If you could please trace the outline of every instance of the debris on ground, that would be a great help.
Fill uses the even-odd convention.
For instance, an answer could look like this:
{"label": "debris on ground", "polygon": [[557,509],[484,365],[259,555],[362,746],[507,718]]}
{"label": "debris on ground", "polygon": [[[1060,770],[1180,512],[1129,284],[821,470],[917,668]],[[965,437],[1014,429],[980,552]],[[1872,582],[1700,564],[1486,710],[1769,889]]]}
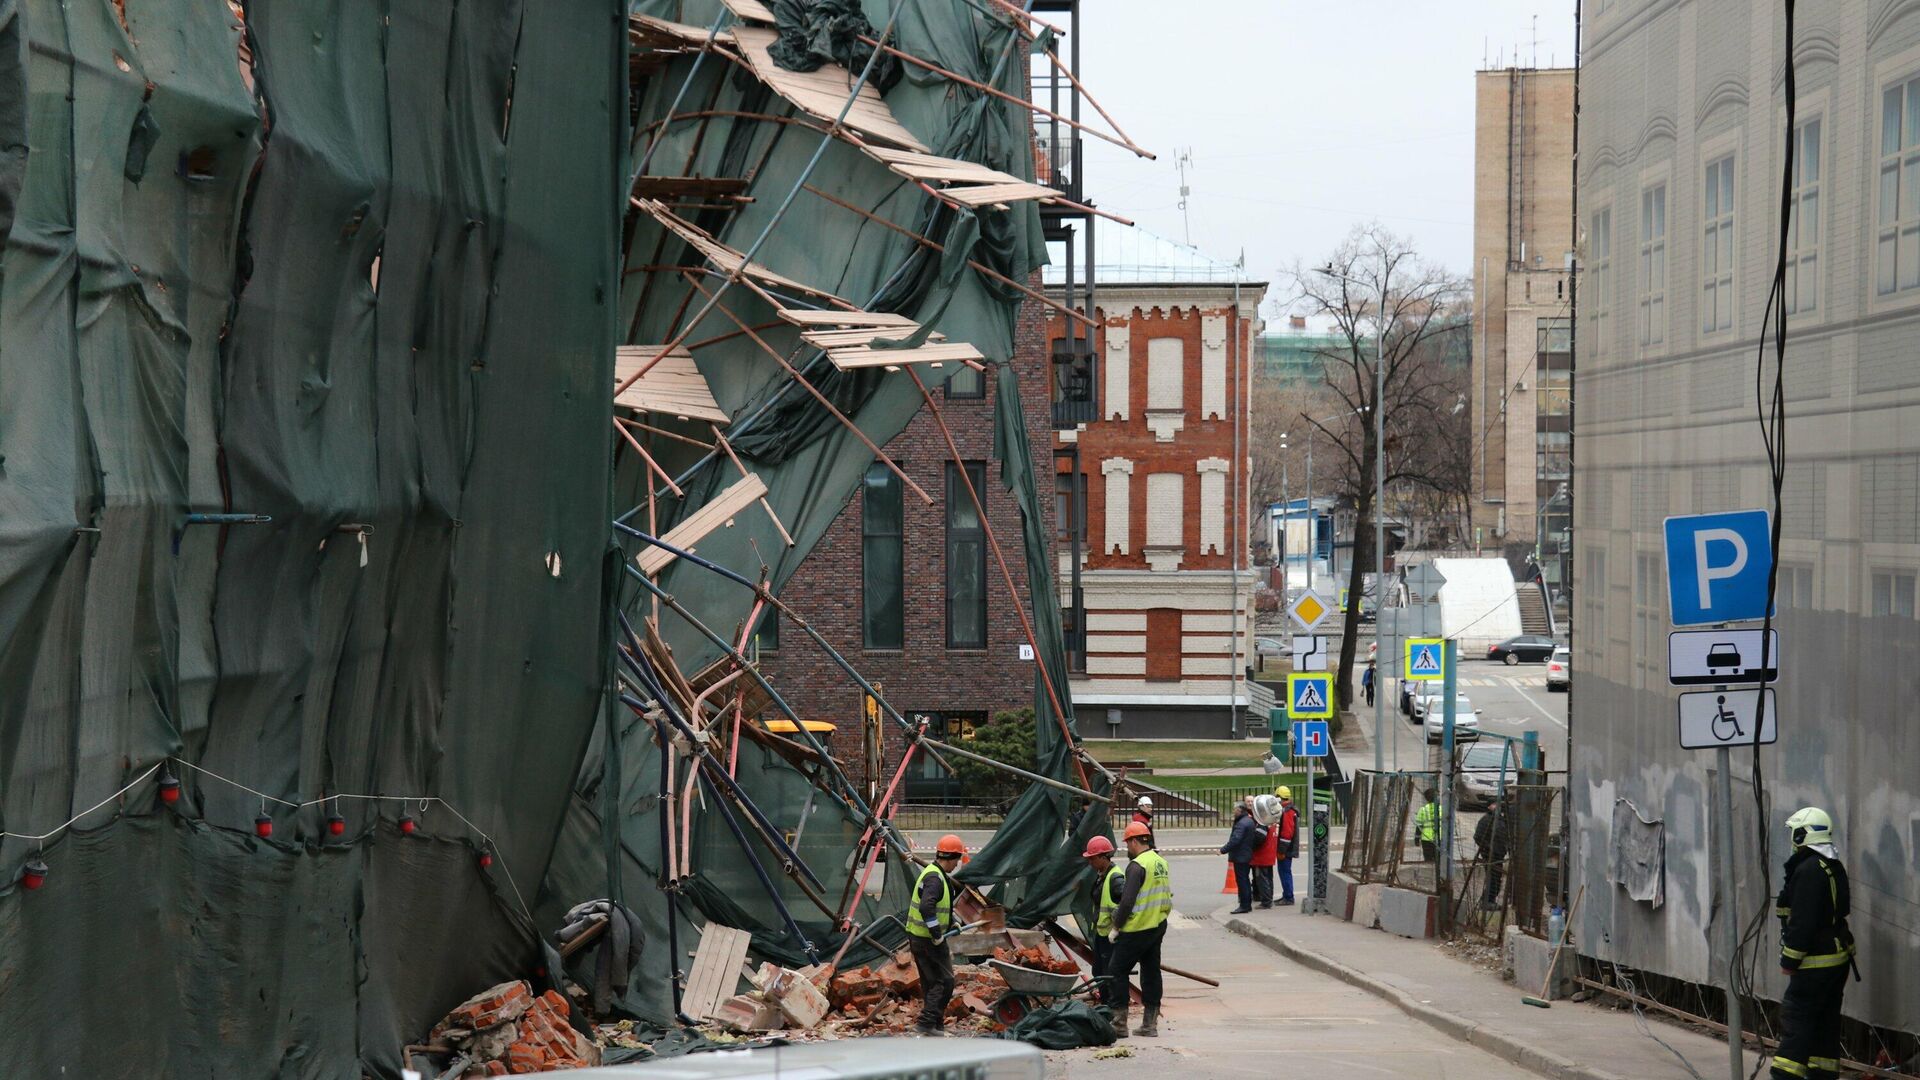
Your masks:
{"label": "debris on ground", "polygon": [[1077,974],[1081,971],[1078,963],[1072,960],[1056,957],[1043,947],[1028,947],[1015,950],[1006,948],[996,949],[993,955],[995,960],[1027,968],[1057,974]]}
{"label": "debris on ground", "polygon": [[600,1047],[570,1026],[571,1005],[552,989],[536,996],[526,981],[510,981],[495,986],[461,1003],[433,1028],[426,1046],[409,1048],[411,1052],[438,1055],[448,1060],[444,1076],[467,1078],[515,1075],[598,1066],[601,1062]]}
{"label": "debris on ground", "polygon": [[1113,1046],[1096,1052],[1091,1056],[1095,1060],[1103,1060],[1125,1058],[1130,1058],[1134,1056],[1132,1048],[1125,1046]]}

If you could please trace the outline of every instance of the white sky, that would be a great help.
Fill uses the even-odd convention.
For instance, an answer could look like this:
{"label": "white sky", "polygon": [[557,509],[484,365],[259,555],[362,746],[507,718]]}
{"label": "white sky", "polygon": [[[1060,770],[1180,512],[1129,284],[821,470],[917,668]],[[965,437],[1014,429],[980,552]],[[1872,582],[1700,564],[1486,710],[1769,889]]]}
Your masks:
{"label": "white sky", "polygon": [[1151,162],[1095,139],[1086,140],[1088,193],[1098,205],[1172,239],[1184,239],[1175,157],[1190,147],[1190,243],[1213,256],[1230,261],[1245,247],[1249,277],[1271,280],[1270,297],[1283,290],[1278,272],[1297,258],[1312,266],[1323,259],[1354,224],[1375,220],[1413,240],[1423,254],[1464,275],[1471,262],[1474,71],[1513,60],[1516,43],[1523,66],[1532,56],[1537,15],[1537,66],[1570,65],[1573,39],[1573,0],[1548,5],[1536,0],[1083,0],[1082,81],[1136,142],[1159,155]]}

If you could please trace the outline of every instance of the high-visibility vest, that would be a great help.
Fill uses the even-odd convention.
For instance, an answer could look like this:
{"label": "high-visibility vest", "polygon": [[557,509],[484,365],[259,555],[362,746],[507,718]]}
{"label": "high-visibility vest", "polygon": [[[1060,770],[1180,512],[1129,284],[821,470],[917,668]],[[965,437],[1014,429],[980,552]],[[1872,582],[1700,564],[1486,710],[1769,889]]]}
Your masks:
{"label": "high-visibility vest", "polygon": [[1101,938],[1109,936],[1113,929],[1113,916],[1118,906],[1118,902],[1114,897],[1116,878],[1123,885],[1124,872],[1117,866],[1112,866],[1099,882],[1096,909],[1096,931]]}
{"label": "high-visibility vest", "polygon": [[909,904],[908,917],[904,920],[907,932],[911,935],[930,940],[934,937],[934,929],[926,925],[919,910],[919,899],[922,885],[928,875],[938,875],[943,892],[936,912],[937,929],[943,936],[952,924],[952,893],[950,881],[937,865],[928,865],[922,870],[915,883]]}
{"label": "high-visibility vest", "polygon": [[1120,929],[1127,933],[1149,930],[1164,925],[1171,914],[1172,894],[1168,864],[1155,850],[1148,849],[1133,859],[1134,863],[1141,866],[1145,873],[1145,879],[1136,897],[1129,918]]}
{"label": "high-visibility vest", "polygon": [[1437,841],[1438,805],[1429,801],[1416,811],[1415,818],[1417,829],[1417,837],[1419,841],[1431,843]]}

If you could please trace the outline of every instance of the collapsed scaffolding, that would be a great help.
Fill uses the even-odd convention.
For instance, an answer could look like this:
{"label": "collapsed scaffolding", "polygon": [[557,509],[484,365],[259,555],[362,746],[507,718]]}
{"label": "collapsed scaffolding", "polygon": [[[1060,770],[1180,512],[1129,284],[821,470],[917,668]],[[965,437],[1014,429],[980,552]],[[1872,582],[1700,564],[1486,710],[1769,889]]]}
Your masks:
{"label": "collapsed scaffolding", "polygon": [[[1111,217],[1035,181],[1032,138],[995,138],[996,127],[1037,114],[1145,154],[1122,134],[1100,132],[995,85],[1026,71],[1010,63],[1017,49],[1036,47],[1082,90],[1046,44],[1054,28],[1000,0],[971,14],[1001,37],[993,70],[976,79],[891,44],[903,6],[893,3],[889,23],[794,71],[773,11],[751,0],[726,0],[706,28],[638,13],[631,21],[636,70],[673,88],[666,114],[636,126],[626,250],[628,273],[640,279],[614,386],[616,452],[631,452],[633,505],[613,522],[623,553],[614,653],[619,702],[648,737],[624,752],[657,780],[652,864],[665,903],[672,1013],[686,1024],[727,1015],[738,1028],[791,1027],[814,1012],[781,1010],[768,986],[811,985],[832,1008],[863,1011],[854,1027],[872,1023],[883,1005],[847,991],[847,971],[897,970],[906,883],[922,861],[891,818],[915,758],[964,758],[1017,775],[1030,787],[962,880],[955,920],[1038,929],[1058,965],[1092,957],[1084,942],[1055,919],[1074,908],[1085,839],[1106,830],[1113,778],[1077,746],[1059,625],[1017,383],[1003,331],[988,354],[964,333],[944,333],[962,289],[987,289],[1002,331],[1018,303],[1037,303],[1091,328],[1091,312],[1060,305],[1024,283],[1040,262],[1030,243],[1034,206]],[[925,409],[955,465],[963,458],[931,387],[962,365],[995,375],[1001,477],[1021,510],[1030,613],[980,491],[964,467],[957,470],[1036,664],[1037,770],[1019,769],[926,734],[777,592],[805,551],[807,529],[783,522],[758,471],[790,461],[799,448],[783,431],[797,422],[814,439],[853,444],[843,456],[878,462],[924,503],[933,501],[857,418],[863,406],[892,392],[904,413]],[[907,740],[884,790],[862,792],[807,723],[760,671],[750,647],[763,618],[777,618],[806,636]],[[779,227],[802,196],[859,230],[873,224],[907,244],[874,293],[856,304],[796,266],[769,267]],[[744,995],[716,1000],[703,980],[690,1016],[679,926],[689,906],[714,927],[751,929],[754,955],[774,962]],[[904,61],[916,75],[973,92],[938,154],[895,116],[875,87],[888,60]],[[747,787],[744,747],[807,781],[797,824]],[[822,802],[859,834],[840,852],[841,881],[800,847]],[[749,358],[772,369],[747,408],[727,409],[704,373]],[[736,888],[715,896],[713,857],[743,862],[773,919],[750,918]],[[797,175],[766,179],[775,144],[802,131],[820,138]],[[730,843],[696,859],[696,829],[718,818]],[[1067,835],[1069,799],[1095,807]],[[732,79],[699,81],[708,61],[728,66]],[[778,198],[771,216],[750,224],[742,213]],[[815,183],[817,165],[834,153],[834,180]],[[717,142],[728,147],[714,169],[698,165]],[[696,340],[710,317],[719,332]]]}

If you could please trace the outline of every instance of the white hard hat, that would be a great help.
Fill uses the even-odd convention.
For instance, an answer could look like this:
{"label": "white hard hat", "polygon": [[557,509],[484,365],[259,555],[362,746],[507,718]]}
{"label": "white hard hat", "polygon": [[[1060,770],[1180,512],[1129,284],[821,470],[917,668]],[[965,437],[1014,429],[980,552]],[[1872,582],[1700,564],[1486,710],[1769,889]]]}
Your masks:
{"label": "white hard hat", "polygon": [[1141,808],[1151,809],[1153,805],[1152,801],[1149,797],[1142,795],[1137,801],[1137,806]]}

